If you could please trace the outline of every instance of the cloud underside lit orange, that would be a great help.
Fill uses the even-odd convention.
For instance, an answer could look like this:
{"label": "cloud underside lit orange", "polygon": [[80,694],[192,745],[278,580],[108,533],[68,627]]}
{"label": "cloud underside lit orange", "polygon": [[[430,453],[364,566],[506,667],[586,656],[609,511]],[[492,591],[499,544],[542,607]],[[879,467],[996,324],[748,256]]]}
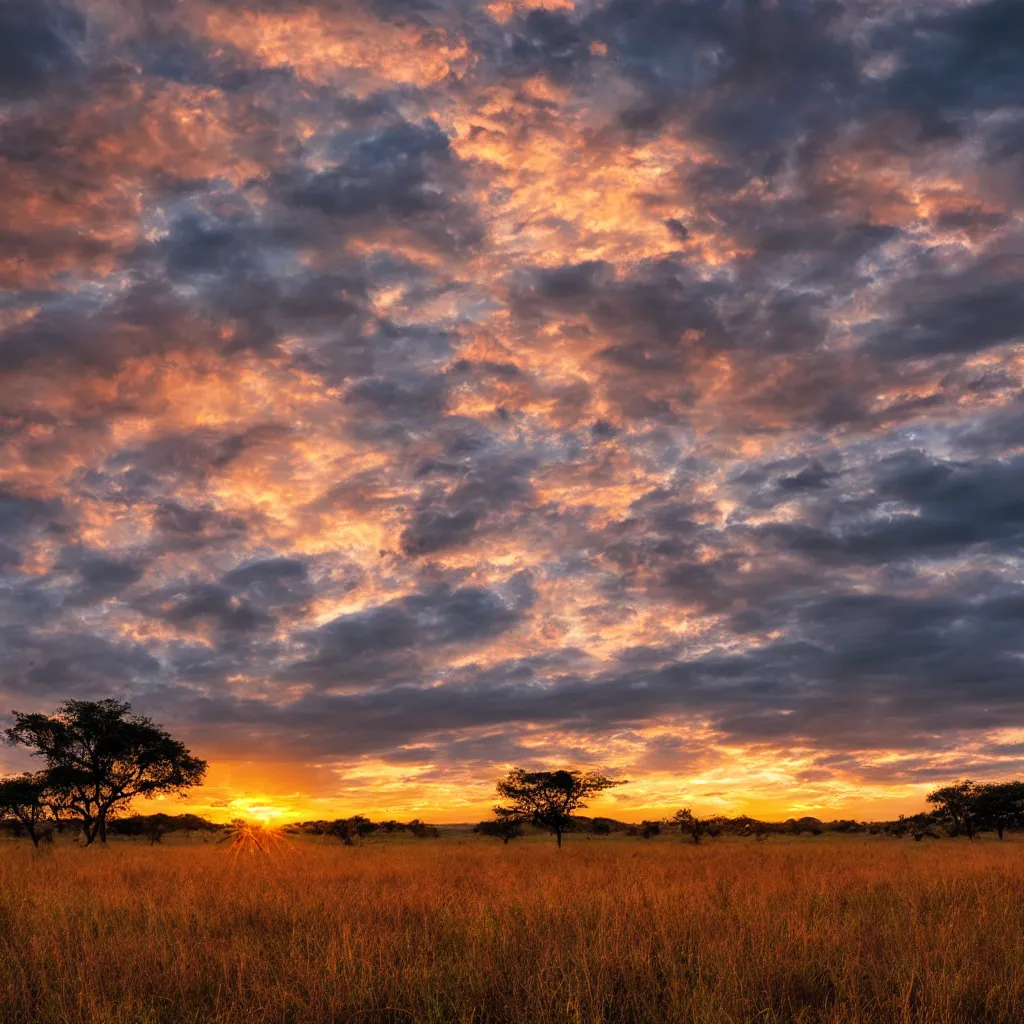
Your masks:
{"label": "cloud underside lit orange", "polygon": [[938,780],[1009,776],[1022,769],[1023,322],[1024,74],[1011,58],[1022,15],[1013,2],[854,5],[609,2],[503,2],[473,7],[317,0],[187,2],[156,10],[119,0],[0,4],[0,32],[13,49],[0,74],[0,646],[0,708],[48,709],[67,697],[123,696],[211,760],[210,784],[181,804],[215,816],[279,820],[355,813],[464,822],[487,814],[495,780],[512,765],[600,766],[632,780],[593,807],[626,818],[689,806],[715,813],[879,815],[918,807]]}

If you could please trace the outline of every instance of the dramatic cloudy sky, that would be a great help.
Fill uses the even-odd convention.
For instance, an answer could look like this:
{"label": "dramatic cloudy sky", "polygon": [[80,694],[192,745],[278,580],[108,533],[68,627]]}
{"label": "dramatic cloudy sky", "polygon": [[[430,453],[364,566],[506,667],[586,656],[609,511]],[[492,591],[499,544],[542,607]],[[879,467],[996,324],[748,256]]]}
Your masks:
{"label": "dramatic cloudy sky", "polygon": [[[934,780],[1024,772],[1024,221],[1024,5],[1017,0],[493,0],[0,0],[0,709],[50,709],[63,699],[121,695],[212,761],[211,782],[193,805],[225,815],[271,807],[284,816],[364,811],[462,821],[484,813],[495,777],[511,764],[614,768],[635,781],[605,805],[624,816],[691,803],[703,811],[915,808]],[[8,748],[0,767],[26,763]]]}

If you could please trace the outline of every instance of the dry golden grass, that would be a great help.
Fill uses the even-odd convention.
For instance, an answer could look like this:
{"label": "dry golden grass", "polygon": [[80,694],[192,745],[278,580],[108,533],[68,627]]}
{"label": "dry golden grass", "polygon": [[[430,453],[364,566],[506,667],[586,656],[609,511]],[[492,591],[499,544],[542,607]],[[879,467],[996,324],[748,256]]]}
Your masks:
{"label": "dry golden grass", "polygon": [[1024,844],[945,842],[924,845],[875,839],[711,843],[698,849],[667,838],[650,843],[575,839],[560,854],[552,844],[526,841],[509,847],[472,840],[368,845],[354,849],[310,843],[280,844],[268,854],[236,855],[222,845],[112,845],[106,849],[61,846],[39,855],[19,843],[0,843],[0,1019],[5,1024],[107,1024],[395,1022],[753,1022],[1024,1021]]}

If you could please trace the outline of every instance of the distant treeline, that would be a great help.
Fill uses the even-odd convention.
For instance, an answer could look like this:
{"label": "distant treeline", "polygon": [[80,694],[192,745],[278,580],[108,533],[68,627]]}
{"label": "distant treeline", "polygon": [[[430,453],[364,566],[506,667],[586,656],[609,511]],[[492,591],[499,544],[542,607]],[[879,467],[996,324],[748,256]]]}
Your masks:
{"label": "distant treeline", "polygon": [[[45,761],[44,770],[0,779],[0,826],[13,833],[27,835],[35,845],[53,840],[54,831],[74,830],[87,845],[112,835],[143,837],[155,844],[170,832],[201,833],[253,831],[241,820],[222,827],[193,814],[127,814],[134,798],[185,792],[202,784],[208,765],[148,718],[132,714],[127,702],[105,701],[66,701],[51,715],[13,713],[15,725],[5,731],[9,742],[30,748]],[[700,817],[685,807],[665,819],[629,824],[610,818],[586,818],[578,813],[593,796],[628,781],[574,769],[530,771],[517,767],[496,783],[496,794],[505,802],[493,808],[494,818],[476,824],[474,832],[510,843],[531,828],[553,835],[560,847],[564,833],[584,831],[598,836],[624,832],[645,839],[671,831],[695,843],[722,835],[744,835],[760,840],[779,834],[867,833],[898,837],[909,835],[917,840],[994,832],[1002,839],[1006,831],[1024,827],[1024,781],[980,782],[965,780],[936,789],[926,797],[933,810],[887,822],[864,823],[852,820],[822,821],[812,816],[772,823],[748,817]],[[284,827],[285,832],[333,837],[350,846],[374,833],[407,833],[422,839],[439,837],[440,829],[417,819],[404,824],[395,820],[376,822],[360,814],[346,818],[303,822]]]}
{"label": "distant treeline", "polygon": [[[188,837],[195,835],[213,836],[227,829],[228,825],[214,823],[196,814],[186,813],[175,815],[158,813],[148,815],[136,814],[110,820],[107,826],[107,835],[145,839],[151,843],[161,842],[165,835],[180,833]],[[0,828],[14,838],[31,837],[36,845],[52,843],[55,834],[63,834],[73,838],[81,837],[83,830],[80,821],[58,817],[54,819],[48,818],[35,822],[31,831],[24,821],[17,817],[0,818]]]}
{"label": "distant treeline", "polygon": [[285,826],[283,831],[293,834],[306,834],[333,837],[350,846],[357,840],[377,832],[388,834],[407,833],[418,838],[438,838],[441,834],[440,829],[417,819],[405,823],[391,819],[375,823],[361,814],[344,819],[308,821]]}
{"label": "distant treeline", "polygon": [[477,824],[475,832],[499,838],[506,844],[524,834],[527,824],[554,834],[560,846],[564,832],[587,830],[596,835],[620,832],[648,839],[667,831],[674,832],[694,843],[721,835],[740,835],[762,840],[781,834],[867,833],[898,838],[908,835],[918,841],[963,835],[972,838],[983,832],[996,832],[1001,840],[1006,831],[1024,827],[1024,781],[979,783],[967,779],[938,789],[926,796],[933,810],[885,822],[862,822],[838,819],[827,823],[815,817],[790,818],[783,822],[767,822],[746,816],[731,818],[720,816],[701,818],[689,808],[682,808],[669,818],[629,824],[606,818],[587,819],[575,813],[590,795],[624,783],[596,774],[569,770],[530,772],[515,768],[497,787],[497,793],[508,802],[494,808],[494,818]]}
{"label": "distant treeline", "polygon": [[[822,836],[828,834],[859,834],[893,838],[934,839],[961,836],[973,839],[982,833],[996,833],[1001,840],[1006,832],[1024,828],[1024,816],[1008,822],[1002,817],[952,816],[945,804],[932,811],[885,821],[860,821],[853,819],[824,820],[811,816],[769,822],[748,816],[699,818],[685,808],[668,818],[630,822],[607,817],[575,816],[565,831],[595,837],[620,836],[648,840],[657,836],[678,836],[685,841],[699,844],[703,840],[727,836],[748,837],[761,842],[773,836]],[[350,847],[374,834],[384,837],[404,834],[421,839],[440,838],[444,833],[441,828],[418,819],[405,822],[390,819],[375,822],[362,814],[344,818],[296,822],[279,827],[285,835],[325,837]],[[230,837],[244,822],[215,823],[192,813],[177,814],[131,814],[108,823],[108,835],[157,843],[175,833],[187,839],[199,837],[205,841]],[[495,819],[481,822],[472,828],[473,834],[501,838],[505,843],[528,834],[547,834],[549,830],[528,821],[509,822]],[[75,839],[81,832],[79,823],[58,820],[40,823],[36,833],[42,843],[51,842],[56,831]],[[0,819],[0,828],[13,838],[28,836],[27,830],[17,818]],[[962,794],[965,788],[982,789],[974,783],[961,783],[947,789]],[[1024,783],[1003,784],[1023,788]],[[445,828],[458,833],[458,825]]]}

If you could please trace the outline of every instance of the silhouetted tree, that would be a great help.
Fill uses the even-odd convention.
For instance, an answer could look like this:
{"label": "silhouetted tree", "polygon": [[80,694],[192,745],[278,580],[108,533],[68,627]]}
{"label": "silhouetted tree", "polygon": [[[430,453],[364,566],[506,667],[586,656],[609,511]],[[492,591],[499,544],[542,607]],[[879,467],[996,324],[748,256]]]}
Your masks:
{"label": "silhouetted tree", "polygon": [[643,839],[648,840],[653,837],[661,834],[661,824],[656,821],[642,820],[639,830],[639,834]]}
{"label": "silhouetted tree", "polygon": [[346,819],[339,819],[331,823],[325,833],[341,840],[344,845],[352,847],[357,839],[361,839],[377,830],[378,826],[369,819],[362,815],[356,815]]}
{"label": "silhouetted tree", "polygon": [[979,801],[981,787],[968,779],[942,787],[927,795],[927,802],[936,807],[936,816],[947,823],[951,835],[965,834],[969,839],[973,839],[981,824]]}
{"label": "silhouetted tree", "polygon": [[675,813],[669,821],[679,828],[681,835],[689,837],[694,844],[699,844],[704,836],[716,837],[720,830],[715,819],[700,819],[693,815],[690,808],[682,808]]}
{"label": "silhouetted tree", "polygon": [[475,833],[502,839],[504,846],[512,840],[523,836],[524,830],[521,818],[507,808],[494,807],[495,816],[493,820],[480,822],[474,829]]}
{"label": "silhouetted tree", "polygon": [[910,834],[918,842],[925,838],[942,838],[933,828],[942,817],[936,814],[926,812],[909,816],[899,815],[897,820],[874,826],[868,829],[873,834],[879,834],[898,839]]}
{"label": "silhouetted tree", "polygon": [[414,819],[405,826],[415,838],[439,838],[441,834],[439,829],[435,826],[427,824],[419,819]]}
{"label": "silhouetted tree", "polygon": [[51,715],[14,713],[15,725],[6,731],[10,742],[33,748],[46,762],[47,785],[61,793],[68,809],[80,817],[87,846],[97,838],[106,843],[108,818],[136,797],[178,792],[201,784],[207,771],[207,762],[191,755],[187,748],[148,718],[132,714],[128,703],[110,699],[98,701],[66,701]]}
{"label": "silhouetted tree", "polygon": [[799,819],[789,819],[784,823],[789,829],[792,834],[798,836],[805,832],[809,832],[814,836],[820,836],[823,832],[823,823],[817,818],[805,816]]}
{"label": "silhouetted tree", "polygon": [[1018,781],[984,784],[977,787],[975,799],[977,816],[982,828],[997,831],[999,840],[1003,840],[1005,830],[1019,828],[1024,824],[1024,782]]}
{"label": "silhouetted tree", "polygon": [[174,829],[185,832],[186,839],[190,839],[193,832],[206,833],[214,833],[220,831],[220,826],[196,814],[190,813],[185,813],[169,817]]}
{"label": "silhouetted tree", "polygon": [[504,812],[525,820],[554,834],[560,849],[563,834],[572,828],[574,821],[574,812],[586,806],[584,801],[595,794],[624,783],[593,772],[584,773],[576,770],[530,772],[517,768],[510,771],[505,779],[497,783],[498,794],[511,802],[511,807],[503,808]]}
{"label": "silhouetted tree", "polygon": [[151,846],[162,842],[163,836],[174,829],[169,820],[161,820],[166,816],[161,816],[153,815],[148,823],[145,834],[149,841]]}
{"label": "silhouetted tree", "polygon": [[175,830],[174,819],[168,814],[148,814],[146,817],[145,828],[142,834],[150,842],[150,846],[155,846],[159,843],[163,843],[165,836]]}
{"label": "silhouetted tree", "polygon": [[43,802],[58,832],[63,833],[66,820],[70,818],[69,794],[65,788],[48,783],[44,790]]}
{"label": "silhouetted tree", "polygon": [[187,836],[193,831],[210,832],[219,832],[220,827],[195,814],[170,815],[159,812],[151,815],[134,814],[129,816],[113,819],[108,822],[108,834],[129,837],[144,837],[149,839],[151,846],[161,842],[166,835],[183,830]]}
{"label": "silhouetted tree", "polygon": [[13,816],[32,840],[33,846],[37,847],[48,835],[51,842],[52,836],[44,824],[47,805],[46,798],[48,784],[45,772],[24,774],[0,780],[0,814],[6,813]]}
{"label": "silhouetted tree", "polygon": [[839,819],[831,823],[830,830],[839,833],[857,833],[866,831],[866,826],[854,819]]}
{"label": "silhouetted tree", "polygon": [[882,834],[889,837],[898,839],[907,834],[910,828],[906,821],[905,816],[901,814],[896,821],[885,823],[882,829]]}

